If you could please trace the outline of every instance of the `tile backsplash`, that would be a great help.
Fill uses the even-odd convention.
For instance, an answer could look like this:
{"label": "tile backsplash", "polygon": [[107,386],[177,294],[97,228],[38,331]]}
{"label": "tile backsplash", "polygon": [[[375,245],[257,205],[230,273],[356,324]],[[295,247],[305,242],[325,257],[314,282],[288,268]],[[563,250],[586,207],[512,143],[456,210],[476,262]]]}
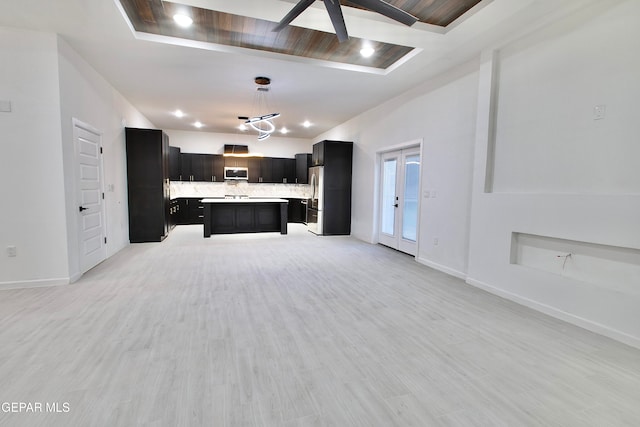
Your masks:
{"label": "tile backsplash", "polygon": [[304,184],[284,184],[250,183],[243,181],[209,182],[190,182],[172,181],[170,184],[170,190],[171,198],[202,197],[202,198],[213,197],[223,197],[226,195],[247,195],[253,197],[303,198],[304,199],[310,198],[311,194],[311,189],[310,185]]}

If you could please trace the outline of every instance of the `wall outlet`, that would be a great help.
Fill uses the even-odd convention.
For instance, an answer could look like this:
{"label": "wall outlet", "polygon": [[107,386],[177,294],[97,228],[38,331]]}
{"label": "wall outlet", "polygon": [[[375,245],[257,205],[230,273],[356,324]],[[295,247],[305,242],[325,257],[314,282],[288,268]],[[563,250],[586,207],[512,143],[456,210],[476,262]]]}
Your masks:
{"label": "wall outlet", "polygon": [[433,242],[434,246],[437,246],[439,244],[439,240],[438,238],[434,238]]}
{"label": "wall outlet", "polygon": [[5,112],[10,113],[12,110],[11,105],[11,101],[7,100],[0,100],[0,112]]}
{"label": "wall outlet", "polygon": [[593,110],[593,119],[596,120],[600,120],[605,118],[606,110],[606,106],[604,105],[596,105]]}
{"label": "wall outlet", "polygon": [[7,256],[10,257],[16,257],[17,255],[17,250],[16,246],[8,246],[7,249]]}

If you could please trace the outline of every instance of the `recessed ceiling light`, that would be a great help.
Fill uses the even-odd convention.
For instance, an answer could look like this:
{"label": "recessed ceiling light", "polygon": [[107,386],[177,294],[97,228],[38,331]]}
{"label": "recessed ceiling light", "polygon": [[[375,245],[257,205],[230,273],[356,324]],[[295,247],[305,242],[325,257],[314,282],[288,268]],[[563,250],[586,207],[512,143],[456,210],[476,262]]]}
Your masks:
{"label": "recessed ceiling light", "polygon": [[195,126],[197,128],[202,128],[204,126],[201,122],[197,121],[194,124],[193,122],[193,126]]}
{"label": "recessed ceiling light", "polygon": [[188,16],[180,14],[177,14],[173,16],[173,18],[177,25],[178,25],[185,28],[191,26],[193,22],[192,18]]}
{"label": "recessed ceiling light", "polygon": [[374,47],[369,46],[365,46],[360,50],[360,54],[364,57],[366,58],[370,57],[375,53],[375,49],[372,48]]}
{"label": "recessed ceiling light", "polygon": [[174,114],[176,117],[180,118],[184,117],[185,114],[180,110],[179,109],[175,111]]}
{"label": "recessed ceiling light", "polygon": [[303,125],[305,128],[309,128],[311,125],[311,124],[308,120],[304,122]]}
{"label": "recessed ceiling light", "polygon": [[246,131],[248,129],[246,125],[243,123],[239,125],[238,128],[241,131]]}
{"label": "recessed ceiling light", "polygon": [[281,134],[286,134],[290,131],[285,127],[282,127],[280,131]]}

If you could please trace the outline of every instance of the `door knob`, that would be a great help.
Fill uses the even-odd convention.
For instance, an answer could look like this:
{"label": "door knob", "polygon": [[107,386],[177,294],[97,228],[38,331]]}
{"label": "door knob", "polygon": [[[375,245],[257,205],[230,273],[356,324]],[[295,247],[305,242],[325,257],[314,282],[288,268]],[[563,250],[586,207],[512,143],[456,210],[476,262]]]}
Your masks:
{"label": "door knob", "polygon": [[87,210],[90,208],[85,208],[81,206],[79,206],[79,211],[81,212],[85,210]]}
{"label": "door knob", "polygon": [[399,208],[397,207],[399,206],[397,202],[395,205],[394,203],[394,207],[397,208]]}

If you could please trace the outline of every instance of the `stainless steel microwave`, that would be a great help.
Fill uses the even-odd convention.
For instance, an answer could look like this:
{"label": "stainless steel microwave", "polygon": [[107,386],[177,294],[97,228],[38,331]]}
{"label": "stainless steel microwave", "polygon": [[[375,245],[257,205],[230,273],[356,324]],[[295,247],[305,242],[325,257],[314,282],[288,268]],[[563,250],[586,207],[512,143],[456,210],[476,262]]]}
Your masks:
{"label": "stainless steel microwave", "polygon": [[248,167],[224,167],[224,180],[248,180]]}

